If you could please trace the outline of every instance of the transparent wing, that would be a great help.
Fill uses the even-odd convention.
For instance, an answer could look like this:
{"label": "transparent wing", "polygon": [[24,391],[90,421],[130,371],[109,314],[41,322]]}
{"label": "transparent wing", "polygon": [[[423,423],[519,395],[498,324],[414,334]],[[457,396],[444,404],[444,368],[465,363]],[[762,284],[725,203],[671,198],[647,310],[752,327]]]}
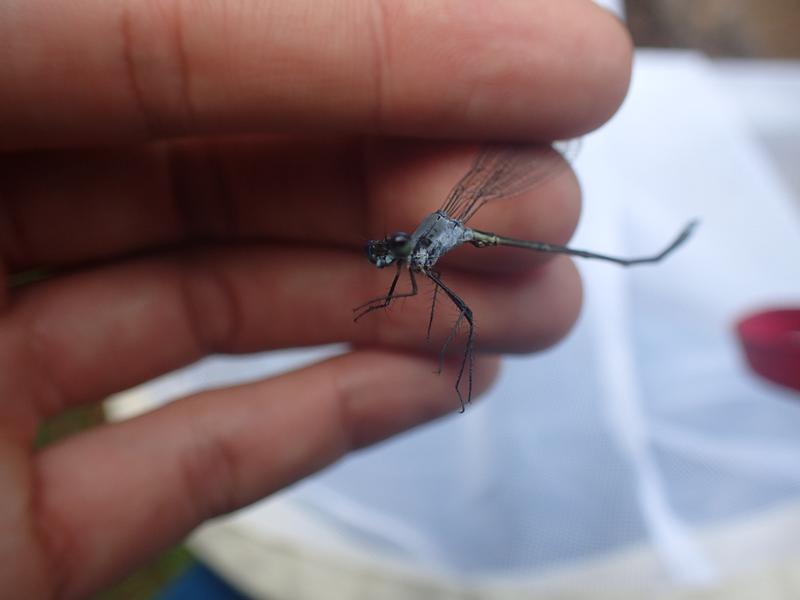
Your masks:
{"label": "transparent wing", "polygon": [[487,145],[483,147],[469,170],[450,192],[440,210],[465,224],[487,201],[511,197],[532,189],[567,167],[580,147],[578,139],[552,145]]}

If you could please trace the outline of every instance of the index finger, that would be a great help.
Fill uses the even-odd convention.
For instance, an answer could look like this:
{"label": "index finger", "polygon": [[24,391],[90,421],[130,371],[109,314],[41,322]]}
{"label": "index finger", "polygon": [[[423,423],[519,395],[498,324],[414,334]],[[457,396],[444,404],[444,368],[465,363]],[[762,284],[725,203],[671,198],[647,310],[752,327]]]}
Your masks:
{"label": "index finger", "polygon": [[630,40],[614,16],[585,0],[504,0],[488,3],[477,0],[409,0],[401,3],[372,0],[240,0],[233,2],[169,0],[150,2],[91,0],[63,3],[40,0],[9,0],[0,9],[0,39],[4,40],[0,71],[0,149],[127,141],[191,134],[310,130],[315,129],[440,137],[557,139],[574,136],[601,124],[618,107],[628,86],[631,52]]}

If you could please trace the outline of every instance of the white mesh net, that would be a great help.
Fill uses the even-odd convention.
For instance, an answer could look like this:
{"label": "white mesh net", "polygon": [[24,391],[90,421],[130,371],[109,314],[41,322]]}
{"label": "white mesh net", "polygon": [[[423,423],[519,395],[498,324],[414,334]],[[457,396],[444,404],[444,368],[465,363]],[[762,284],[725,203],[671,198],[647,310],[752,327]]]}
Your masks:
{"label": "white mesh net", "polygon": [[[585,598],[684,597],[701,590],[710,597],[789,598],[800,589],[791,569],[800,559],[800,396],[752,377],[740,356],[731,325],[745,312],[763,305],[800,301],[800,224],[797,207],[746,133],[739,116],[718,90],[707,64],[693,55],[641,55],[629,101],[610,125],[586,140],[576,166],[585,187],[585,215],[574,245],[621,255],[642,253],[667,242],[689,217],[702,219],[696,237],[664,264],[629,271],[598,263],[585,263],[586,308],[578,327],[562,345],[536,356],[509,359],[500,381],[488,398],[453,416],[360,453],[278,496],[199,533],[195,548],[250,592],[276,598],[554,597]],[[299,359],[292,354],[249,359],[215,359],[155,383],[145,393],[158,398],[283,367]]]}

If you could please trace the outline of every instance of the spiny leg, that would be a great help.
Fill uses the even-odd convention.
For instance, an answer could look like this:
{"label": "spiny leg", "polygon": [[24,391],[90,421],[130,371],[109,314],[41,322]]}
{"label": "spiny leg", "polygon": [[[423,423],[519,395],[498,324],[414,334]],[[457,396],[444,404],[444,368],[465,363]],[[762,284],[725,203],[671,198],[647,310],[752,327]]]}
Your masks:
{"label": "spiny leg", "polygon": [[412,287],[411,291],[402,293],[395,294],[394,291],[399,275],[400,268],[395,276],[389,291],[386,296],[373,299],[370,301],[354,309],[354,312],[363,309],[355,315],[354,322],[372,311],[380,309],[387,308],[393,300],[400,298],[412,297],[418,295],[418,289],[415,277],[413,272],[409,270],[409,277]]}
{"label": "spiny leg", "polygon": [[412,288],[410,292],[394,294],[402,267],[402,263],[398,263],[398,267],[388,292],[387,295],[372,299],[353,309],[353,313],[357,313],[354,317],[354,321],[358,321],[363,316],[375,310],[388,307],[393,300],[399,298],[411,297],[417,295],[418,289],[415,277],[412,270],[408,271]]}
{"label": "spiny leg", "polygon": [[[435,285],[434,290],[430,313],[429,320],[426,333],[426,342],[430,342],[431,331],[433,322],[437,298],[439,287]],[[439,272],[435,271],[429,271],[438,277],[440,277]],[[441,372],[441,362],[440,364],[439,372]]]}
{"label": "spiny leg", "polygon": [[[402,265],[402,263],[398,263],[394,277],[386,295],[377,297],[369,300],[354,308],[352,312],[356,313],[368,306],[377,302],[385,302],[384,306],[388,306],[394,295],[394,291],[398,282]],[[353,320],[357,320],[361,317],[357,317]]]}
{"label": "spiny leg", "polygon": [[[446,351],[449,345],[456,336],[460,330],[461,323],[464,317],[461,311],[458,317],[440,350],[439,355],[438,368],[433,372],[438,375],[442,373]],[[434,315],[437,297],[439,289],[439,285],[434,285],[434,293],[428,325],[426,338],[426,342],[430,342],[430,336]],[[438,271],[430,270],[429,273],[433,274],[437,279],[441,279],[441,275]]]}
{"label": "spiny leg", "polygon": [[449,345],[457,335],[460,330],[461,324],[464,318],[464,314],[460,311],[459,315],[451,329],[449,334],[441,348],[439,354],[439,360],[438,369],[434,372],[437,374],[441,374],[444,364],[444,360],[446,355],[446,351]]}
{"label": "spiny leg", "polygon": [[459,318],[456,323],[456,327],[458,327],[462,319],[466,319],[468,323],[469,327],[465,351],[461,363],[456,381],[455,388],[461,405],[460,412],[464,413],[465,407],[465,403],[460,390],[460,385],[465,370],[468,366],[468,386],[466,403],[471,402],[471,397],[473,381],[473,355],[474,323],[472,311],[461,298],[441,281],[437,274],[430,272],[425,273],[450,299],[459,311]]}
{"label": "spiny leg", "polygon": [[[459,311],[459,314],[439,352],[439,357],[438,368],[434,373],[439,374],[443,371],[444,361],[446,355],[446,351],[450,344],[458,334],[460,330],[461,324],[464,318],[464,313]],[[430,273],[434,275],[439,282],[441,282],[441,274],[437,271],[430,270]],[[439,285],[434,285],[434,302],[439,289]],[[433,305],[430,320],[432,323],[433,317]],[[429,323],[428,342],[430,338],[430,321]]]}

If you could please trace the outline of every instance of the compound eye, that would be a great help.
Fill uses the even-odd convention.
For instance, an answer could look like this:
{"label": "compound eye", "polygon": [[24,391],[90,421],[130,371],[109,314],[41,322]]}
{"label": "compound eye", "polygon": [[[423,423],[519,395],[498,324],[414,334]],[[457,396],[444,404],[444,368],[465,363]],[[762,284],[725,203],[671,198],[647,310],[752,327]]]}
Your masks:
{"label": "compound eye", "polygon": [[376,246],[377,245],[375,241],[369,241],[364,247],[364,251],[369,261],[374,264],[377,264],[379,258],[378,253]]}
{"label": "compound eye", "polygon": [[390,247],[395,248],[401,248],[407,244],[409,240],[408,234],[401,232],[397,232],[391,236],[388,240]]}

